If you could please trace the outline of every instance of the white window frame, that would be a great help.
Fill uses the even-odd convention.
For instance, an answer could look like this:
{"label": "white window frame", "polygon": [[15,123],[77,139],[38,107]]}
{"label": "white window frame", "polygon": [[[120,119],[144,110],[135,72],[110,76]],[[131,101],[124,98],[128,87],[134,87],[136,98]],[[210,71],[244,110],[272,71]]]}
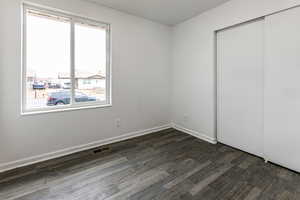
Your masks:
{"label": "white window frame", "polygon": [[[111,83],[112,78],[111,67],[111,25],[107,23],[100,22],[96,20],[91,19],[74,15],[66,12],[54,9],[23,3],[23,14],[22,37],[22,69],[21,86],[22,90],[21,101],[21,115],[26,115],[47,113],[74,110],[86,109],[95,108],[108,107],[112,106]],[[71,84],[71,95],[70,104],[66,105],[57,106],[40,108],[32,108],[28,109],[26,105],[27,96],[26,91],[26,77],[27,69],[26,42],[27,20],[27,10],[31,10],[51,15],[67,18],[70,20],[70,44],[71,46],[70,51],[70,55],[71,63],[70,61]],[[107,44],[106,57],[107,55],[106,62],[106,101],[86,102],[82,102],[78,103],[74,102],[75,86],[75,36],[74,32],[76,23],[82,23],[89,24],[95,26],[103,27],[104,26],[107,32],[106,35]]]}

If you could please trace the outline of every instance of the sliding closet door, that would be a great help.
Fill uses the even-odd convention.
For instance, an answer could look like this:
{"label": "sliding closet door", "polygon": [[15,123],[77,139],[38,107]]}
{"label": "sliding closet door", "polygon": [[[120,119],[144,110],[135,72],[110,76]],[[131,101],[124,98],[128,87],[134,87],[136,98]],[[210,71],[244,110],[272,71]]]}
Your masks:
{"label": "sliding closet door", "polygon": [[266,18],[266,39],[265,92],[265,150],[266,158],[273,162],[277,163],[289,168],[300,171],[300,8],[295,8],[267,17]]}
{"label": "sliding closet door", "polygon": [[218,92],[218,141],[242,150],[259,156],[263,156],[263,67],[263,51],[264,29],[264,21],[260,20],[244,24],[221,31],[217,33],[217,38]]}

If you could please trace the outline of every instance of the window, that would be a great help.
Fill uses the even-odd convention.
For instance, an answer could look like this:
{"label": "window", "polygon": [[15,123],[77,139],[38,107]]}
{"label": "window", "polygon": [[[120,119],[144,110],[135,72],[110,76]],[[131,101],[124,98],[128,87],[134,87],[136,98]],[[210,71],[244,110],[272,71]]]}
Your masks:
{"label": "window", "polygon": [[93,107],[109,106],[111,102],[110,87],[110,28],[109,24],[102,23],[87,19],[26,5],[24,5],[23,54],[22,103],[22,113],[26,113],[73,109]]}

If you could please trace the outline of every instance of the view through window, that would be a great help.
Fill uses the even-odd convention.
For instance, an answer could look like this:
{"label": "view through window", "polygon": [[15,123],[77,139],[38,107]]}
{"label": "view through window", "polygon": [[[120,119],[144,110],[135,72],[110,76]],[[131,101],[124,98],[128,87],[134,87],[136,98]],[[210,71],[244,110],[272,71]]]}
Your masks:
{"label": "view through window", "polygon": [[109,104],[109,59],[107,59],[109,55],[109,25],[96,22],[71,16],[58,14],[54,12],[47,11],[25,7],[25,14],[24,18],[25,22],[25,34],[24,53],[26,64],[24,68],[23,92],[24,100],[23,105],[26,110],[40,110],[61,108],[63,106],[72,107],[76,107],[99,104],[100,105]]}

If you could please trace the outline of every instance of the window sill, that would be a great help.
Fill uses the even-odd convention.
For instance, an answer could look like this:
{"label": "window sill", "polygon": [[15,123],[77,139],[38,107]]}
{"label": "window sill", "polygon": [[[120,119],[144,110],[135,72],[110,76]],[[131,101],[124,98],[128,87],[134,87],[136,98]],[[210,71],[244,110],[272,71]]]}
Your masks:
{"label": "window sill", "polygon": [[103,104],[99,105],[87,105],[72,107],[66,107],[53,109],[49,110],[50,109],[41,110],[33,111],[35,110],[23,111],[21,112],[21,116],[25,116],[36,115],[43,114],[54,113],[61,112],[74,111],[79,110],[92,109],[101,108],[112,107],[112,104]]}

